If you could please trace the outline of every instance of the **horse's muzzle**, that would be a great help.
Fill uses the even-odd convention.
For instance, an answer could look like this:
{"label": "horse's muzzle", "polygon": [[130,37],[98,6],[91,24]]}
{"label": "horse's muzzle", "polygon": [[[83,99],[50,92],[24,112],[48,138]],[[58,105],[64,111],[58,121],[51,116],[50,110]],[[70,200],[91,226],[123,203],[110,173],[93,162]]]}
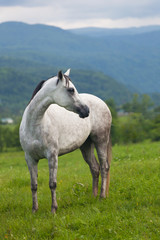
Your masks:
{"label": "horse's muzzle", "polygon": [[85,118],[89,116],[89,109],[87,105],[82,105],[78,107],[77,106],[76,111],[80,118]]}

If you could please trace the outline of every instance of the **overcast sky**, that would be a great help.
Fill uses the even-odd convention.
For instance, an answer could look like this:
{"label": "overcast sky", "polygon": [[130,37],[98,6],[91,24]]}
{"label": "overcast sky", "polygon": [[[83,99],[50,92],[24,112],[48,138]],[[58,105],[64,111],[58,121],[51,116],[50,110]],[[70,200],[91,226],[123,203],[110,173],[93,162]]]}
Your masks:
{"label": "overcast sky", "polygon": [[94,27],[119,28],[131,27],[133,26],[160,25],[160,0],[0,0],[0,22],[13,21],[20,21],[33,24],[38,23],[57,26],[66,29],[72,28],[87,27],[91,26]]}

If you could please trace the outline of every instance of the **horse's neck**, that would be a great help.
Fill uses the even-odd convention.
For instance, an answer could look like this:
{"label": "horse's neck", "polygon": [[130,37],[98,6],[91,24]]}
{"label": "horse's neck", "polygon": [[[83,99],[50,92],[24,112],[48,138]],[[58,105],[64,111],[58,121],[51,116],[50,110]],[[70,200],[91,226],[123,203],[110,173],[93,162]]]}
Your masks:
{"label": "horse's neck", "polygon": [[47,109],[50,105],[52,103],[49,97],[44,97],[43,94],[37,94],[32,100],[28,106],[27,110],[26,119],[26,125],[28,130],[32,132],[38,127],[39,127],[42,121],[44,115]]}

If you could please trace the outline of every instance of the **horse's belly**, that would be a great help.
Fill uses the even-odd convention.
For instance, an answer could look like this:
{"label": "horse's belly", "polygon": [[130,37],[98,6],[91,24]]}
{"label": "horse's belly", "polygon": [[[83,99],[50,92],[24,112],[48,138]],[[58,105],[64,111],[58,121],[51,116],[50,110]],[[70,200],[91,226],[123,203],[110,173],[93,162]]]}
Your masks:
{"label": "horse's belly", "polygon": [[74,127],[70,129],[64,128],[64,130],[62,134],[60,135],[58,144],[59,146],[59,155],[63,155],[64,154],[72,151],[78,148],[85,142],[88,137],[90,133],[90,130],[88,126],[84,124],[82,124],[82,125],[76,128],[74,128]]}

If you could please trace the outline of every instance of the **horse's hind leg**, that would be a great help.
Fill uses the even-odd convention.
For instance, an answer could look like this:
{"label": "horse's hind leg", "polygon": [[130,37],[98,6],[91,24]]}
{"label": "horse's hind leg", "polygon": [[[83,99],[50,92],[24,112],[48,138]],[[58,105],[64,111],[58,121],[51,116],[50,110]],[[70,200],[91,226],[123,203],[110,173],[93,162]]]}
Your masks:
{"label": "horse's hind leg", "polygon": [[[101,141],[95,144],[95,145],[97,152],[100,164],[101,176],[102,180],[101,185],[101,190],[100,197],[105,198],[106,196],[106,188],[110,188],[109,187],[109,182],[107,184],[107,180],[109,181],[109,167],[110,169],[109,157],[107,153],[108,151],[107,152],[108,145],[109,143],[105,140],[106,141]],[[107,190],[107,195],[108,193],[108,189]],[[108,184],[108,187],[107,186]]]}
{"label": "horse's hind leg", "polygon": [[94,196],[97,196],[98,192],[98,188],[99,174],[100,168],[98,163],[95,157],[94,152],[94,145],[92,141],[91,143],[91,139],[88,138],[84,144],[80,147],[80,149],[84,158],[84,159],[87,163],[89,165],[93,180],[93,192]]}

